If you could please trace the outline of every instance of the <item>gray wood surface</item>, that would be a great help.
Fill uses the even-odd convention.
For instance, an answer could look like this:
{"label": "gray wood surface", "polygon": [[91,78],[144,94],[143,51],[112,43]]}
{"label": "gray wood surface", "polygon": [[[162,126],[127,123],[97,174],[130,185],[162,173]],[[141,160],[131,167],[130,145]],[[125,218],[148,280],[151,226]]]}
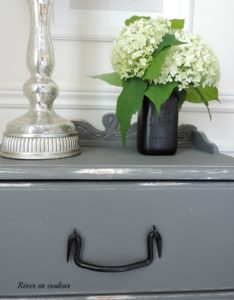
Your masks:
{"label": "gray wood surface", "polygon": [[[103,117],[105,130],[101,131],[84,122],[76,122],[77,129],[81,131],[82,155],[65,159],[45,161],[23,161],[0,158],[0,300],[14,299],[23,300],[27,299],[110,300],[234,300],[234,241],[233,237],[234,217],[233,197],[234,193],[234,158],[218,154],[218,148],[208,140],[206,136],[191,125],[180,128],[178,153],[174,156],[143,156],[138,153],[135,146],[136,124],[129,130],[129,142],[127,147],[121,146],[118,125],[114,116],[109,114]],[[78,227],[85,239],[84,258],[105,264],[121,264],[126,261],[141,257],[145,250],[144,235],[154,223],[163,235],[163,257],[147,269],[128,274],[98,274],[78,269],[73,262],[66,263],[66,240],[74,227]],[[72,287],[70,291],[46,290],[18,290],[17,285],[18,281],[52,282],[61,280],[70,282]]]}
{"label": "gray wood surface", "polygon": [[0,180],[175,180],[234,180],[234,158],[228,156],[217,154],[210,154],[194,149],[179,149],[175,156],[144,156],[139,154],[136,149],[135,145],[130,145],[126,147],[119,145],[97,146],[82,147],[82,153],[80,156],[58,160],[42,161],[23,161],[0,158]]}
{"label": "gray wood surface", "polygon": [[96,296],[92,295],[86,296],[75,296],[77,295],[70,296],[53,296],[45,295],[42,297],[39,296],[35,297],[11,297],[3,298],[5,297],[0,297],[1,300],[15,300],[13,299],[22,300],[52,300],[50,299],[57,300],[234,300],[234,289],[229,291],[214,291],[200,292],[168,293],[146,294],[136,294],[108,295]]}
{"label": "gray wood surface", "polygon": [[[234,183],[220,182],[207,183],[175,182],[138,182],[89,182],[13,183],[1,183],[0,188],[0,267],[0,296],[27,296],[49,294],[54,296],[79,295],[100,295],[99,299],[103,299],[102,294],[116,295],[152,293],[159,296],[164,293],[164,299],[180,292],[180,296],[205,291],[223,291],[227,295],[229,291],[234,289],[234,203],[233,199]],[[72,233],[73,228],[77,228],[84,241],[82,256],[85,260],[104,265],[116,265],[138,261],[146,255],[146,236],[152,225],[156,225],[162,236],[163,242],[162,257],[155,256],[153,263],[148,267],[126,273],[99,273],[81,269],[72,262],[66,263],[66,249],[68,236]],[[51,289],[47,285],[60,282],[71,285],[69,289]],[[18,288],[18,282],[25,282],[30,285],[35,283],[35,288]],[[45,284],[45,288],[39,289],[37,284]]]}

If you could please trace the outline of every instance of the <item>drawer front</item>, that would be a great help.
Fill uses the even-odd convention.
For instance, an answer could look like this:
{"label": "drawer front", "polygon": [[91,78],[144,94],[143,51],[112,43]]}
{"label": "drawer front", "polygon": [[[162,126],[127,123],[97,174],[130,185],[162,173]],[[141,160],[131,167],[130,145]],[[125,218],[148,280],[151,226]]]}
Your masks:
{"label": "drawer front", "polygon": [[[0,184],[0,296],[55,295],[70,295],[127,294],[134,293],[215,290],[229,290],[234,288],[234,183],[228,183],[135,183],[131,182],[127,183],[72,183],[44,183]],[[162,235],[162,257],[158,258],[156,247],[154,248],[155,256],[151,265],[141,269],[120,273],[101,273],[79,268],[73,261],[66,262],[67,241],[74,228],[77,228],[83,239],[82,259],[98,265],[117,265],[133,263],[146,257],[146,237],[154,223]]]}

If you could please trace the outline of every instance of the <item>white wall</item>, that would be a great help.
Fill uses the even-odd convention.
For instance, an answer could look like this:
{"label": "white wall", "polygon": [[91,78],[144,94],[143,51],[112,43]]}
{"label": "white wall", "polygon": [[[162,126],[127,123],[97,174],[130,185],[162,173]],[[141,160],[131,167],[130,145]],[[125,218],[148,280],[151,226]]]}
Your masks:
{"label": "white wall", "polygon": [[[234,4],[234,0],[195,0],[193,24],[193,31],[203,36],[213,47],[219,59],[221,66],[221,81],[220,86],[221,104],[216,103],[213,112],[213,121],[211,122],[204,120],[204,116],[200,114],[194,121],[201,129],[208,133],[209,138],[215,141],[220,146],[221,150],[234,153],[234,78],[233,74],[234,60],[234,17],[233,19]],[[181,118],[184,119],[185,115]]]}
{"label": "white wall", "polygon": [[[80,41],[82,40],[66,39],[55,39],[54,44],[56,59],[56,67],[53,77],[60,87],[60,97],[54,104],[60,114],[69,119],[86,119],[101,128],[101,118],[104,113],[114,111],[116,98],[118,94],[118,89],[113,88],[101,82],[90,79],[88,75],[111,71],[109,60],[109,53],[113,43],[109,41]],[[213,47],[219,58],[222,69],[222,80],[220,85],[221,103],[216,102],[212,104],[213,121],[211,122],[204,106],[189,105],[185,106],[180,116],[180,123],[189,123],[193,124],[206,133],[211,140],[218,144],[221,150],[227,153],[234,153],[234,77],[232,73],[234,65],[234,19],[232,15],[234,10],[234,0],[194,0],[193,25],[193,30],[206,38]],[[29,29],[29,17],[26,0],[0,0],[0,35],[1,39],[0,58],[0,136],[4,129],[7,121],[22,114],[27,109],[27,101],[22,94],[21,88],[24,82],[30,77],[26,67],[25,58]]]}

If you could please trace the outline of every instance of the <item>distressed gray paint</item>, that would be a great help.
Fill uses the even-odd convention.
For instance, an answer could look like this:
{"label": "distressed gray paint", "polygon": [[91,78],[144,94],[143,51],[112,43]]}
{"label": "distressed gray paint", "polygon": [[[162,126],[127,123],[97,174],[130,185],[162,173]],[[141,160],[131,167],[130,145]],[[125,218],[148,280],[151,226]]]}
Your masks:
{"label": "distressed gray paint", "polygon": [[[121,144],[121,136],[119,128],[119,123],[114,113],[110,113],[105,115],[104,115],[102,120],[104,128],[104,131],[99,130],[94,127],[89,123],[85,121],[72,121],[75,125],[76,129],[79,133],[80,141],[81,145],[95,145],[115,143]],[[205,152],[216,154],[218,154],[219,150],[217,146],[208,140],[208,139],[204,133],[198,131],[196,127],[191,125],[181,125],[178,130],[178,144],[179,148],[196,148]],[[136,143],[137,125],[135,122],[130,128],[128,132],[127,139],[128,143]]]}
{"label": "distressed gray paint", "polygon": [[[0,263],[1,267],[0,296],[20,296],[50,294],[63,296],[67,295],[130,294],[158,293],[186,291],[222,290],[228,292],[234,288],[234,238],[233,234],[234,220],[234,182],[204,183],[175,182],[107,183],[99,182],[87,183],[29,183],[1,183],[0,237]],[[73,262],[66,264],[66,241],[73,228],[77,227],[85,242],[83,253],[84,258],[93,262],[109,265],[133,262],[146,255],[146,234],[153,224],[156,224],[163,237],[163,250],[161,259],[156,257],[152,265],[146,268],[126,273],[110,274],[102,274],[78,268]],[[25,281],[29,283],[41,283],[62,282],[71,284],[71,290],[25,290],[17,289],[17,281]]]}
{"label": "distressed gray paint", "polygon": [[[119,144],[118,125],[112,115],[104,116],[107,123],[103,132],[83,123],[82,143],[82,156],[54,161],[20,161],[0,158],[0,299],[22,299],[113,300],[222,300],[234,299],[234,239],[233,235],[234,221],[234,159],[220,154],[208,154],[217,152],[217,148],[192,126],[180,129],[180,147],[176,156],[164,157],[154,157],[138,155],[135,145],[136,124],[130,129],[129,144],[126,148]],[[105,264],[119,264],[131,262],[145,256],[145,236],[153,224],[156,224],[163,237],[163,258],[155,260],[152,266],[132,273],[110,274],[101,274],[79,269],[73,262],[66,264],[66,240],[74,227],[78,227],[85,242],[83,256],[93,262]],[[17,290],[17,281],[32,282],[71,282],[71,290]],[[197,148],[204,152],[192,148],[191,140]],[[94,180],[88,182],[81,180]]]}
{"label": "distressed gray paint", "polygon": [[82,147],[82,155],[75,157],[60,160],[42,161],[22,161],[0,158],[0,180],[234,180],[234,158],[223,155],[214,155],[192,149],[179,149],[175,156],[166,156],[162,157],[156,156],[144,156],[139,154],[136,149],[135,145],[130,145],[126,147],[119,145],[99,146]]}
{"label": "distressed gray paint", "polygon": [[15,298],[15,297],[0,298],[2,300],[15,300],[13,299],[22,300],[52,300],[50,299],[57,300],[176,300],[230,300],[234,299],[234,290],[227,292],[218,291],[214,292],[210,291],[206,292],[174,293],[172,294],[168,293],[150,294],[137,294],[139,295],[134,294],[128,295],[130,294],[124,295],[112,295],[104,296],[106,295],[98,296],[65,296],[61,297],[59,296],[51,298],[48,294],[43,297],[29,297],[25,298],[19,297]]}

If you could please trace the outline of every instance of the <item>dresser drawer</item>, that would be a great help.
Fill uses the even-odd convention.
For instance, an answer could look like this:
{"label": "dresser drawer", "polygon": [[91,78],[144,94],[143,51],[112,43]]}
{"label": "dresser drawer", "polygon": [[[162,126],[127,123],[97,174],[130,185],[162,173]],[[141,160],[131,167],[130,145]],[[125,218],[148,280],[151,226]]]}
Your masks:
{"label": "dresser drawer", "polygon": [[[63,182],[37,183],[1,183],[0,195],[0,296],[55,295],[73,295],[123,294],[155,292],[222,290],[234,289],[234,183],[222,182],[199,183],[187,182],[86,182]],[[154,250],[155,256],[152,264],[144,268],[120,273],[101,273],[80,268],[71,260],[68,264],[66,260],[67,241],[74,228],[77,228],[83,240],[82,259],[98,265],[119,265],[133,263],[146,257],[146,237],[154,223],[162,235],[162,258],[158,257],[156,246]]]}

